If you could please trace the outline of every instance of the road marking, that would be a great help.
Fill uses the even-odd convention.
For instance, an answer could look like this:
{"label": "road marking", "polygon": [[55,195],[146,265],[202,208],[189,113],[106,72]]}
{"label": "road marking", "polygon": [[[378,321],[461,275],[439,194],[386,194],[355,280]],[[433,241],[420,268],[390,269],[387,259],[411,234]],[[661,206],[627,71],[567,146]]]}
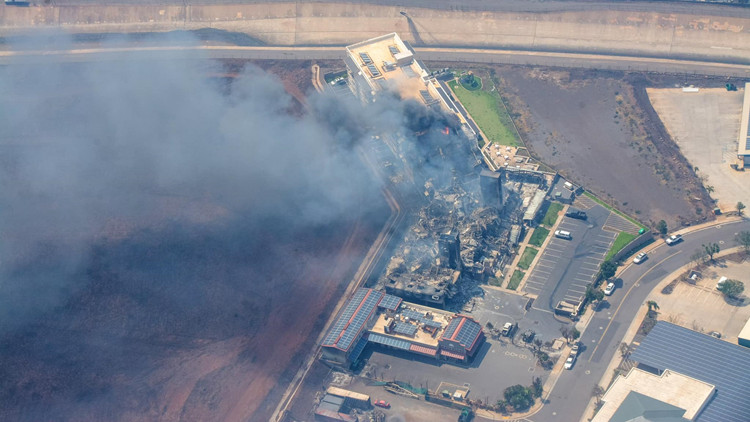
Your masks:
{"label": "road marking", "polygon": [[639,286],[639,282],[648,274],[654,269],[656,268],[665,261],[681,253],[683,251],[678,251],[673,254],[668,256],[657,263],[652,267],[647,270],[643,275],[639,277],[631,288],[627,290],[625,294],[622,298],[612,317],[612,318],[598,341],[594,340],[591,342],[596,342],[597,344],[594,348],[588,360],[590,363],[603,339],[610,327],[625,300],[630,293],[635,287]]}

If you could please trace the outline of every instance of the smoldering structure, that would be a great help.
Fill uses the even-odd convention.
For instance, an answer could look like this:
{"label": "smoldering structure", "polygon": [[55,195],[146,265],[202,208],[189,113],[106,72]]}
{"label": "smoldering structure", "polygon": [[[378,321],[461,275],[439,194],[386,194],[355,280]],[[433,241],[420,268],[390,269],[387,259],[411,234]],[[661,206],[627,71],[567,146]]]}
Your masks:
{"label": "smoldering structure", "polygon": [[476,292],[476,282],[484,282],[490,277],[501,277],[504,264],[513,252],[513,247],[522,235],[525,217],[538,215],[548,189],[549,177],[543,173],[519,168],[504,168],[498,172],[486,170],[478,147],[477,134],[459,110],[441,78],[449,75],[445,69],[430,72],[416,59],[414,50],[395,33],[375,38],[348,46],[345,60],[351,92],[364,103],[383,108],[390,107],[394,97],[399,102],[398,110],[404,121],[399,131],[391,131],[382,126],[375,142],[386,144],[397,162],[381,159],[382,171],[405,200],[408,210],[414,210],[407,229],[375,286],[406,300],[441,307],[448,306],[450,302],[460,303]]}

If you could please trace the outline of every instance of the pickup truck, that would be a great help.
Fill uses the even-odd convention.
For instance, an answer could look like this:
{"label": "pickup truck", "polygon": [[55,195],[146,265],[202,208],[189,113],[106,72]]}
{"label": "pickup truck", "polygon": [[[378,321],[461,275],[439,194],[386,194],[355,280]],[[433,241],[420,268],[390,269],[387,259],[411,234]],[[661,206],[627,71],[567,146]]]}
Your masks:
{"label": "pickup truck", "polygon": [[516,329],[517,325],[516,323],[508,322],[506,323],[505,323],[501,332],[501,336],[502,335],[506,337],[511,337]]}
{"label": "pickup truck", "polygon": [[574,209],[569,209],[566,213],[565,215],[569,217],[582,220],[586,220],[587,219],[587,215],[585,211]]}
{"label": "pickup truck", "polygon": [[665,241],[667,245],[673,245],[682,241],[682,236],[678,234],[679,235],[672,235],[667,238],[666,239]]}

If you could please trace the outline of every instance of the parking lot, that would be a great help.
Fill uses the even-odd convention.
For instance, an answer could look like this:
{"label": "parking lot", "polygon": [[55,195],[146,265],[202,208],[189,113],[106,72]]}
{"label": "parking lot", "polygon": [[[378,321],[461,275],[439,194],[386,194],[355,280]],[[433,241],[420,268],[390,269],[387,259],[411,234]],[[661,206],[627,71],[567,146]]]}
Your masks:
{"label": "parking lot", "polygon": [[517,322],[518,328],[514,334],[515,340],[505,337],[491,339],[488,330],[484,328],[488,338],[472,363],[466,367],[442,362],[410,353],[374,348],[365,351],[365,357],[369,357],[368,364],[363,372],[369,371],[372,378],[388,381],[396,380],[406,382],[415,387],[435,390],[441,383],[445,383],[469,388],[469,397],[475,399],[488,400],[492,403],[500,399],[505,388],[515,384],[530,385],[533,377],[541,377],[544,381],[550,373],[536,365],[536,359],[528,348],[524,347],[520,334],[527,328],[534,329],[542,339],[546,341],[560,337],[560,322],[556,321],[551,313],[532,310],[526,312],[525,307],[529,299],[519,295],[492,289],[486,289],[484,297],[477,300],[473,311],[468,314],[476,318],[484,327],[488,321],[498,328],[506,322]]}
{"label": "parking lot", "polygon": [[610,221],[610,211],[600,205],[592,203],[590,208],[586,209],[588,220],[579,220],[564,216],[557,229],[571,232],[572,239],[567,240],[554,237],[550,240],[538,260],[526,282],[523,290],[538,296],[533,306],[540,310],[553,309],[560,300],[580,300],[585,293],[586,285],[594,281],[600,265],[615,239],[617,232],[603,229],[604,227],[620,223],[620,217]]}

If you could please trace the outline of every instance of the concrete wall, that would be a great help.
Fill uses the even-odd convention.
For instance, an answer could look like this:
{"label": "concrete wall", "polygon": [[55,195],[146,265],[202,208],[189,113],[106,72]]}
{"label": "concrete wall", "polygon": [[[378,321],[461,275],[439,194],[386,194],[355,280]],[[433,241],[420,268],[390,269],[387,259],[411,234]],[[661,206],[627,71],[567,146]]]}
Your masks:
{"label": "concrete wall", "polygon": [[[415,45],[492,47],[501,48],[623,54],[676,58],[698,58],[750,64],[750,19],[641,12],[607,11],[530,13],[472,12],[401,8],[363,4],[301,3],[271,3],[263,4],[161,6],[66,6],[21,8],[0,5],[0,35],[8,35],[48,26],[84,33],[165,31],[183,29],[213,28],[244,33],[273,45],[344,45],[394,31]],[[409,14],[411,22],[400,14],[403,9]]]}

